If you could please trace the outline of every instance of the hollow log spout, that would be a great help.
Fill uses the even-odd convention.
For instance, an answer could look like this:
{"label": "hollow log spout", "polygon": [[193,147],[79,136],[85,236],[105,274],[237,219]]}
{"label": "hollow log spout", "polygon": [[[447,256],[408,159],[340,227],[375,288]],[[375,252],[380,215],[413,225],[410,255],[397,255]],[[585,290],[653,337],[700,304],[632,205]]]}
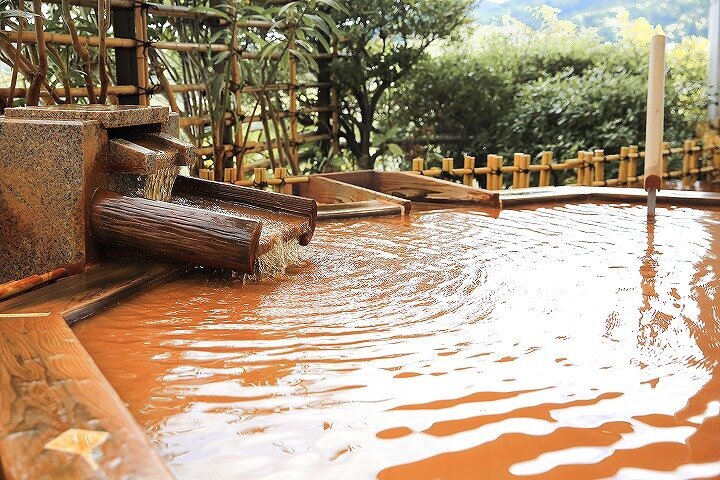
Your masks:
{"label": "hollow log spout", "polygon": [[122,195],[108,190],[100,190],[94,195],[90,218],[92,234],[98,243],[121,250],[139,252],[153,257],[216,268],[228,269],[246,273],[255,273],[261,225],[258,221],[234,217],[226,214],[170,203]]}
{"label": "hollow log spout", "polygon": [[300,245],[308,245],[313,235],[317,218],[317,204],[314,200],[297,196],[267,192],[253,188],[183,176],[178,176],[173,186],[173,194],[181,195],[186,194],[197,195],[205,198],[231,202],[256,208],[303,217],[307,219],[307,228],[298,239]]}

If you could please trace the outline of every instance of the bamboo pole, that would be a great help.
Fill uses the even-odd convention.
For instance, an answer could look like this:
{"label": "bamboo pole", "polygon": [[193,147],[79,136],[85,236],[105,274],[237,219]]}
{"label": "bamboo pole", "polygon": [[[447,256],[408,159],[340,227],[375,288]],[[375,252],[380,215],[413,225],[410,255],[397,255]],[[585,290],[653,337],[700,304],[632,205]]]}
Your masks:
{"label": "bamboo pole", "polygon": [[665,35],[653,35],[650,44],[650,57],[648,75],[647,114],[646,129],[646,151],[644,163],[644,188],[648,192],[647,203],[647,219],[654,219],[655,215],[656,193],[662,186],[662,162],[664,114],[665,60]]}
{"label": "bamboo pole", "polygon": [[522,184],[521,182],[522,188],[530,188],[530,171],[531,155],[527,154],[524,154],[523,161]]}
{"label": "bamboo pole", "polygon": [[291,88],[289,92],[290,133],[291,137],[291,164],[293,168],[293,173],[299,173],[298,158],[298,127],[297,110],[298,110],[296,85],[297,83],[297,60],[292,53],[296,47],[295,37],[292,37],[289,42],[288,49],[291,53],[289,57],[289,79]]}
{"label": "bamboo pole", "polygon": [[541,166],[547,166],[547,168],[540,170],[539,179],[539,187],[545,187],[550,185],[551,168],[552,156],[552,152],[544,151],[541,156]]}
{"label": "bamboo pole", "polygon": [[605,175],[604,162],[606,161],[605,156],[604,150],[600,149],[594,150],[592,159],[594,167],[594,182],[605,182]]}
{"label": "bamboo pole", "polygon": [[684,140],[684,153],[683,157],[682,178],[682,185],[688,187],[694,185],[694,179],[692,178],[691,171],[693,167],[693,140]]}
{"label": "bamboo pole", "polygon": [[2,284],[0,284],[0,300],[2,300],[29,290],[39,285],[53,281],[63,277],[67,275],[67,271],[63,268],[59,268],[43,274],[35,275],[22,279]]}
{"label": "bamboo pole", "polygon": [[284,167],[279,167],[274,169],[274,179],[282,181],[281,183],[273,185],[273,190],[277,193],[292,194],[292,184],[286,182],[287,177],[288,169]]}
{"label": "bamboo pole", "polygon": [[629,145],[628,160],[628,175],[627,179],[628,183],[633,183],[637,181],[637,167],[639,155],[639,150],[637,145]]}
{"label": "bamboo pole", "polygon": [[624,146],[620,149],[620,154],[618,170],[618,183],[621,185],[627,185],[628,168],[628,160],[629,148]]}
{"label": "bamboo pole", "polygon": [[469,156],[464,156],[464,168],[467,172],[469,169],[469,173],[463,173],[463,184],[469,186],[473,186],[474,171],[475,161],[475,157]]}
{"label": "bamboo pole", "polygon": [[669,157],[671,149],[671,144],[668,142],[662,142],[661,159],[661,176],[666,178],[667,173]]}
{"label": "bamboo pole", "polygon": [[577,155],[576,179],[576,185],[582,186],[584,181],[584,165],[583,167],[584,159],[584,151],[579,151]]}
{"label": "bamboo pole", "polygon": [[513,166],[514,168],[512,172],[512,177],[513,181],[512,188],[514,189],[518,189],[520,185],[520,168],[523,156],[523,154],[519,153],[515,153],[513,159]]}

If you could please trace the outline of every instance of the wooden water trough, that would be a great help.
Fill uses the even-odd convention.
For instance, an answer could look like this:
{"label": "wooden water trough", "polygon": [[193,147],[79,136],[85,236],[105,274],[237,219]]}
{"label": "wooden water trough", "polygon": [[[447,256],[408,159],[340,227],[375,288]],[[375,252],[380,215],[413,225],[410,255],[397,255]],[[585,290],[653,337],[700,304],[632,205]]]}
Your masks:
{"label": "wooden water trough", "polygon": [[392,172],[368,170],[360,171],[321,174],[317,177],[338,181],[394,197],[412,201],[459,205],[474,205],[489,208],[501,208],[500,193],[483,189],[407,172]]}

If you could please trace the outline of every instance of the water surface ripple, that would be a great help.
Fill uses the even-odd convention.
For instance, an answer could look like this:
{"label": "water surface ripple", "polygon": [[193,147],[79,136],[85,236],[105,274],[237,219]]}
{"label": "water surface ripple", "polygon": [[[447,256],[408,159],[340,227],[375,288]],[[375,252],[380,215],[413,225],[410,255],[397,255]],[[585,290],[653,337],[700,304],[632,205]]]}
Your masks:
{"label": "water surface ripple", "polygon": [[425,209],[405,220],[393,218],[350,220],[321,224],[305,253],[306,261],[283,278],[252,284],[197,274],[154,289],[74,327],[76,333],[180,479],[335,479],[404,478],[645,479],[708,478],[720,476],[720,340],[717,297],[720,242],[720,211],[660,208],[655,227],[647,227],[644,207],[581,204],[501,212],[498,218],[470,209]]}

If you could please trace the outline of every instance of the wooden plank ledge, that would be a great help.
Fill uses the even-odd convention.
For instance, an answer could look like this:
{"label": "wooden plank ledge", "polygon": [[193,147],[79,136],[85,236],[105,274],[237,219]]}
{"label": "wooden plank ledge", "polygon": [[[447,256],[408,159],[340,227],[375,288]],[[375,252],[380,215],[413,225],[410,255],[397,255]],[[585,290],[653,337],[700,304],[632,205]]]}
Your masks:
{"label": "wooden plank ledge", "polygon": [[[5,313],[0,320],[0,453],[3,475],[6,480],[26,479],[137,478],[170,479],[171,475],[120,398],[74,335],[61,314],[51,314],[10,316]],[[55,445],[46,445],[56,438]]]}
{"label": "wooden plank ledge", "polygon": [[[503,191],[501,195],[503,207],[507,208],[563,202],[573,203],[592,202],[616,202],[638,204],[644,204],[647,199],[647,194],[644,189],[638,188],[561,186],[563,187],[545,187]],[[720,207],[720,194],[712,192],[706,192],[671,190],[660,190],[657,195],[657,203],[662,205],[700,207]]]}
{"label": "wooden plank ledge", "polygon": [[167,280],[179,277],[192,269],[190,265],[129,260],[104,263],[79,274],[64,278],[54,283],[10,299],[0,303],[0,313],[54,312],[59,314],[70,324],[87,317],[102,309],[117,303],[123,299]]}
{"label": "wooden plank ledge", "polygon": [[322,220],[352,218],[374,216],[402,215],[403,211],[401,205],[375,200],[347,203],[333,204],[318,204],[318,220]]}

